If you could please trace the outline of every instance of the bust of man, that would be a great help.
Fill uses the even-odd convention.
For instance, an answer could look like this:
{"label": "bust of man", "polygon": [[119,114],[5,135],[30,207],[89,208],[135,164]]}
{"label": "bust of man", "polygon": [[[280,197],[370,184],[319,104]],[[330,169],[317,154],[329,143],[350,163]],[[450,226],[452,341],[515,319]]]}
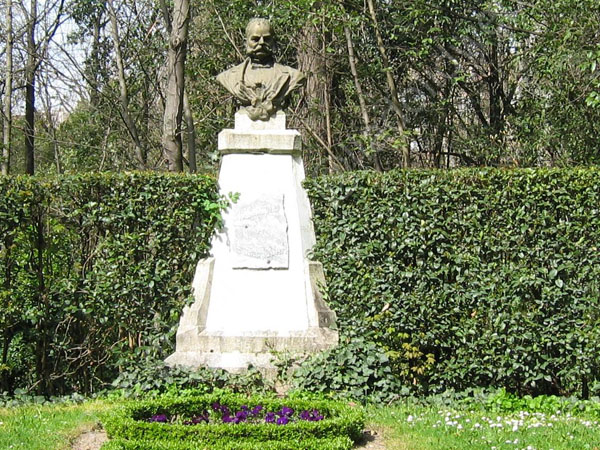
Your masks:
{"label": "bust of man", "polygon": [[269,21],[265,19],[251,19],[246,28],[246,59],[243,63],[223,72],[217,76],[217,81],[239,100],[252,120],[268,120],[275,112],[284,108],[290,93],[301,86],[305,80],[304,74],[297,70],[275,62],[273,52],[275,44],[275,38]]}

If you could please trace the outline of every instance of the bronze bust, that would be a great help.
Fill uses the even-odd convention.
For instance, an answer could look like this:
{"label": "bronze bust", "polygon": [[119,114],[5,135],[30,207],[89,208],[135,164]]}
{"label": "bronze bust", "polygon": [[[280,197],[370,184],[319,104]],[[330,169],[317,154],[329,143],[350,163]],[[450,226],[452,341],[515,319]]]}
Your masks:
{"label": "bronze bust", "polygon": [[275,62],[273,53],[275,38],[269,21],[265,19],[251,19],[246,28],[246,53],[247,57],[244,62],[221,73],[217,77],[217,81],[239,100],[252,120],[268,120],[275,112],[284,108],[290,93],[301,86],[305,80],[304,75],[298,70]]}

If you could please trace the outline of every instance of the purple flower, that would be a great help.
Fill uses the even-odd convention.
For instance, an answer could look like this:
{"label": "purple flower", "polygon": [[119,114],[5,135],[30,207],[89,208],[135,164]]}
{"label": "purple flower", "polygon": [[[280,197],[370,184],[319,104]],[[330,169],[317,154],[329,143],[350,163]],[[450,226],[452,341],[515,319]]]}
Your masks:
{"label": "purple flower", "polygon": [[183,424],[186,425],[196,425],[202,423],[202,422],[209,423],[209,419],[207,413],[203,415],[196,416],[191,419],[192,420],[184,421]]}
{"label": "purple flower", "polygon": [[289,418],[285,415],[277,419],[277,425],[284,425],[288,423],[289,422]]}
{"label": "purple flower", "polygon": [[281,409],[280,414],[281,416],[285,416],[289,417],[294,414],[294,410],[288,407],[285,406]]}
{"label": "purple flower", "polygon": [[164,423],[168,422],[167,416],[164,414],[156,414],[158,415],[153,415],[149,420],[149,422],[155,422]]}
{"label": "purple flower", "polygon": [[248,415],[246,411],[238,411],[235,416],[239,421],[246,421]]}
{"label": "purple flower", "polygon": [[230,411],[228,407],[219,403],[220,402],[214,402],[213,404],[212,402],[211,408],[216,412],[220,412],[224,415],[229,415],[230,413]]}
{"label": "purple flower", "polygon": [[[223,423],[231,423],[235,424],[247,422],[256,423],[260,422],[264,413],[264,422],[280,425],[284,425],[298,420],[307,421],[319,421],[325,418],[317,409],[299,411],[298,419],[294,419],[295,410],[287,406],[283,406],[279,411],[267,412],[261,404],[251,407],[243,404],[238,412],[232,412],[229,407],[218,402],[213,402],[210,408],[217,413]],[[182,422],[185,425],[195,425],[203,423],[211,423],[211,418],[209,412],[205,410]],[[157,414],[145,420],[149,422],[167,423],[174,420],[169,418],[167,414]]]}
{"label": "purple flower", "polygon": [[318,410],[315,409],[311,411],[306,410],[302,411],[299,416],[301,420],[310,421],[318,421],[323,420],[324,416],[320,414]]}

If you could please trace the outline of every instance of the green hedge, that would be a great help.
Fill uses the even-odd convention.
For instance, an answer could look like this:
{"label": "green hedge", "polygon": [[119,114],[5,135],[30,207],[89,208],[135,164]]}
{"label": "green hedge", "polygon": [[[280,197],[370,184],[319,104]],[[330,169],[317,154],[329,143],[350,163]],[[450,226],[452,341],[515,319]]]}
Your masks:
{"label": "green hedge", "polygon": [[[275,448],[351,448],[354,441],[361,437],[364,424],[364,412],[358,407],[330,400],[284,399],[271,397],[238,395],[225,393],[196,396],[164,397],[157,399],[135,402],[116,409],[102,421],[109,437],[116,440],[123,448],[185,449],[192,448],[262,448],[272,448],[265,443],[273,443]],[[189,418],[205,411],[211,411],[211,405],[216,402],[227,406],[234,413],[247,404],[250,408],[261,404],[264,412],[276,412],[284,406],[291,408],[296,412],[317,409],[325,418],[315,422],[302,421],[292,422],[285,425],[279,425],[268,423],[220,423],[218,417],[215,424],[186,425],[179,423],[164,423],[148,422],[149,418],[157,414],[165,414],[169,417]],[[323,446],[312,447],[318,443]],[[237,446],[244,443],[245,447]]]}
{"label": "green hedge", "polygon": [[219,216],[219,200],[214,179],[203,176],[179,176],[134,173],[69,176],[49,180],[33,177],[0,177],[0,345],[3,351],[0,366],[0,391],[36,386],[38,392],[48,395],[73,392],[91,392],[114,378],[120,365],[140,353],[156,357],[165,357],[174,344],[174,328],[184,303],[189,297],[194,265],[208,250],[209,240]]}
{"label": "green hedge", "polygon": [[313,256],[324,263],[328,285],[329,302],[338,314],[339,326],[346,339],[362,335],[386,349],[396,377],[416,391],[431,392],[480,386],[497,386],[521,393],[596,394],[600,392],[600,307],[600,173],[599,169],[523,170],[478,169],[450,171],[405,171],[380,174],[365,172],[307,180],[306,187],[312,202],[318,241]]}
{"label": "green hedge", "polygon": [[267,449],[272,450],[304,450],[308,449],[331,450],[345,450],[353,448],[353,441],[347,437],[337,437],[320,439],[314,438],[306,438],[299,442],[279,441],[259,441],[248,439],[241,441],[230,442],[212,443],[210,445],[199,443],[164,441],[129,440],[123,439],[116,439],[108,441],[102,446],[102,450],[263,450]]}
{"label": "green hedge", "polygon": [[[338,314],[343,343],[359,335],[385,349],[393,377],[416,392],[434,392],[478,386],[498,386],[520,393],[599,394],[600,202],[600,172],[596,169],[539,170],[476,170],[452,171],[406,171],[381,174],[366,172],[307,180],[306,185],[312,201],[318,242],[314,254],[325,265],[330,304]],[[213,178],[148,174],[98,174],[46,179],[26,177],[0,177],[0,392],[35,386],[40,393],[91,392],[114,378],[120,367],[143,356],[164,358],[172,349],[179,313],[189,296],[193,265],[208,250],[209,238],[217,222],[220,205]],[[394,386],[380,355],[367,350],[357,357],[341,348],[322,358],[317,373],[303,372],[303,378],[327,388],[332,382],[376,390]],[[323,368],[323,361],[340,361],[349,369],[341,373]],[[352,373],[359,373],[363,382],[352,384]]]}

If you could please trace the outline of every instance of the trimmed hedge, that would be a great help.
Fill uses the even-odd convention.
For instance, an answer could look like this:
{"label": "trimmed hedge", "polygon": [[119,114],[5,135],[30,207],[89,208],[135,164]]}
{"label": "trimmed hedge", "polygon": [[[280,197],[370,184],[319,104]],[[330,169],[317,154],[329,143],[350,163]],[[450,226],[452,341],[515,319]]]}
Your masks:
{"label": "trimmed hedge", "polygon": [[[103,425],[111,439],[115,438],[122,448],[157,448],[164,449],[211,448],[259,448],[260,444],[273,443],[274,448],[351,448],[354,441],[360,438],[364,424],[364,415],[361,409],[343,403],[325,400],[283,399],[270,397],[248,396],[229,394],[212,394],[199,396],[165,397],[157,399],[131,403],[115,410],[103,420]],[[189,417],[211,409],[211,405],[216,402],[227,406],[233,411],[238,410],[244,405],[262,405],[265,411],[275,411],[287,406],[297,411],[317,409],[326,418],[316,422],[301,421],[280,425],[265,423],[217,423],[194,425],[149,422],[148,419],[154,415],[161,414]],[[312,447],[315,443],[323,444],[323,447]],[[239,447],[242,442],[248,447]]]}
{"label": "trimmed hedge", "polygon": [[599,169],[529,170],[476,169],[449,171],[398,171],[382,174],[363,172],[307,180],[305,184],[312,203],[318,242],[313,257],[324,264],[328,285],[329,303],[338,315],[339,326],[346,339],[361,335],[386,349],[396,377],[416,392],[436,392],[451,388],[461,390],[476,386],[504,387],[513,392],[537,394],[600,394],[600,286],[600,173]]}
{"label": "trimmed hedge", "polygon": [[198,443],[181,443],[169,441],[150,441],[138,440],[136,441],[121,439],[110,440],[102,446],[102,450],[214,450],[262,450],[266,449],[273,450],[304,450],[308,449],[331,450],[345,450],[353,448],[353,441],[347,437],[326,438],[325,439],[305,438],[300,442],[258,441],[248,440],[224,443],[213,443],[209,445]]}
{"label": "trimmed hedge", "polygon": [[[311,198],[318,241],[313,256],[325,264],[330,305],[337,311],[343,343],[364,337],[356,346],[366,350],[357,356],[350,345],[322,356],[313,372],[303,369],[302,376],[318,389],[349,385],[354,393],[398,390],[381,355],[370,351],[369,340],[385,350],[393,379],[414,391],[428,393],[479,386],[497,386],[523,394],[600,394],[600,287],[600,171],[596,169],[509,170],[479,169],[452,171],[403,171],[381,174],[362,172],[305,181]],[[0,392],[33,387],[45,395],[95,391],[109,381],[130,361],[164,358],[172,350],[179,314],[189,295],[194,264],[206,253],[221,205],[213,178],[148,174],[88,174],[47,180],[33,177],[1,177],[0,189]],[[324,362],[343,365],[339,374]]]}
{"label": "trimmed hedge", "polygon": [[0,362],[0,392],[36,386],[39,393],[47,395],[65,394],[75,391],[86,393],[92,392],[114,379],[120,366],[141,356],[164,358],[174,345],[174,332],[181,309],[189,297],[194,265],[209,249],[209,241],[219,217],[220,205],[215,180],[210,177],[131,173],[127,174],[90,174],[47,179],[32,177],[0,177],[0,344],[3,358]]}

